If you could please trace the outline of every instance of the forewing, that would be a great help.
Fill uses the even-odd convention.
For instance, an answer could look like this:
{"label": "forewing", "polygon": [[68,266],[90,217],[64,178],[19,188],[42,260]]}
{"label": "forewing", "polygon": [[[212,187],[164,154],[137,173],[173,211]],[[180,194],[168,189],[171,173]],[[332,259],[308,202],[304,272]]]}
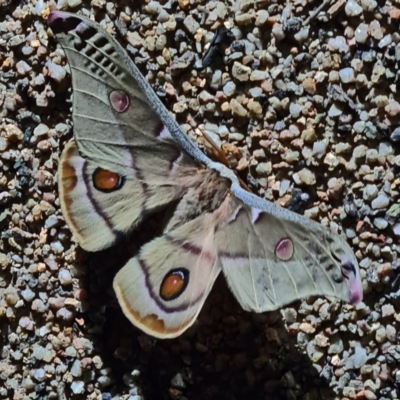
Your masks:
{"label": "forewing", "polygon": [[[144,217],[175,200],[179,199],[184,191],[199,179],[199,165],[182,149],[175,142],[159,116],[150,105],[145,91],[152,91],[118,43],[96,24],[76,15],[57,11],[50,14],[48,22],[65,51],[72,73],[74,137],[78,149],[69,146],[62,155],[59,170],[59,186],[62,210],[69,225],[83,247],[88,250],[94,251],[110,246],[119,236],[137,225]],[[94,185],[95,174],[99,169],[105,171],[101,176],[105,179],[106,172],[121,180],[121,185],[109,186],[107,190],[99,190],[99,185]],[[163,118],[172,119],[167,113]]]}

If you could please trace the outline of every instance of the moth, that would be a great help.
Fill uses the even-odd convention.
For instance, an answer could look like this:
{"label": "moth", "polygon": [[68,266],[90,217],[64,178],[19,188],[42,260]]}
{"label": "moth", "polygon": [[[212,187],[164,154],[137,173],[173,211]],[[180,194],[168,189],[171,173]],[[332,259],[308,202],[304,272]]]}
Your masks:
{"label": "moth", "polygon": [[116,275],[112,285],[125,316],[136,326],[148,334],[158,338],[172,338],[178,336],[193,324],[218,275],[222,271],[232,292],[243,309],[258,313],[278,309],[298,299],[316,295],[331,296],[354,304],[362,300],[362,289],[359,269],[356,258],[346,240],[317,223],[278,206],[242,189],[235,174],[225,166],[210,159],[185,135],[117,41],[96,23],[77,15],[54,10],[48,17],[48,23],[65,52],[72,73],[74,140],[67,144],[61,156],[58,174],[58,184],[62,212],[72,232],[85,250],[93,252],[112,246],[119,238],[136,228],[147,216],[168,206],[174,208],[164,227],[161,235],[143,246]]}

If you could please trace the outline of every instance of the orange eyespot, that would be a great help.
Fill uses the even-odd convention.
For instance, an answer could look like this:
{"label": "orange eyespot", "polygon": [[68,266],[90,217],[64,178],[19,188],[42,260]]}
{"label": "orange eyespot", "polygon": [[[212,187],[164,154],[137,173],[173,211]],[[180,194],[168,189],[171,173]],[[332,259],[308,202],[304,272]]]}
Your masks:
{"label": "orange eyespot", "polygon": [[93,184],[95,188],[101,191],[108,192],[113,191],[119,189],[122,185],[122,179],[120,175],[116,173],[104,169],[98,168],[93,172]]}
{"label": "orange eyespot", "polygon": [[179,268],[171,271],[165,276],[160,287],[160,296],[163,300],[168,301],[173,300],[177,298],[183,293],[186,288],[189,281],[189,271],[183,268]]}

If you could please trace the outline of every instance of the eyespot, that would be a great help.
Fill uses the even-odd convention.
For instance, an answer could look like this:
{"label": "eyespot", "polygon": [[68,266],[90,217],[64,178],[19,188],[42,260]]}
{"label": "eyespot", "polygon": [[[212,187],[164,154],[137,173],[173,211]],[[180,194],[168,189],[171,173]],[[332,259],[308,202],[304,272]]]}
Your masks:
{"label": "eyespot", "polygon": [[356,275],[355,267],[354,267],[353,263],[349,262],[345,262],[341,264],[341,271],[343,276],[347,279],[349,279],[351,275]]}
{"label": "eyespot", "polygon": [[165,301],[170,301],[175,299],[179,297],[185,290],[188,284],[189,280],[189,271],[184,268],[175,269],[170,271],[164,278],[161,284],[160,289],[160,297]]}
{"label": "eyespot", "polygon": [[118,112],[118,113],[122,113],[126,111],[129,107],[130,103],[130,100],[128,94],[122,91],[112,91],[109,97],[110,99],[110,103],[114,110]]}
{"label": "eyespot", "polygon": [[293,255],[294,250],[293,247],[293,242],[288,238],[282,238],[278,243],[275,248],[275,255],[280,259],[286,261],[290,259]]}
{"label": "eyespot", "polygon": [[92,178],[93,182],[93,186],[98,190],[104,192],[109,192],[117,190],[121,188],[123,183],[123,178],[118,174],[101,168],[97,168],[94,172]]}

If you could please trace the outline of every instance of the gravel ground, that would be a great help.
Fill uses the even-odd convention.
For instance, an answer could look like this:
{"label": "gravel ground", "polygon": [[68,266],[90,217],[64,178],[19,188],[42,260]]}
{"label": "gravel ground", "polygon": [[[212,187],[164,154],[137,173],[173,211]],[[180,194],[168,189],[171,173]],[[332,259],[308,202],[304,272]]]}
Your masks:
{"label": "gravel ground", "polygon": [[[400,58],[400,1],[351,0],[317,1],[246,0],[232,1],[179,0],[140,2],[94,0],[26,1],[0,0],[0,342],[0,399],[148,399],[279,399],[400,399],[400,320],[399,241],[400,233],[399,177],[400,161],[400,106],[398,65]],[[156,232],[157,217],[145,223],[143,229],[112,250],[90,255],[83,252],[73,239],[60,213],[55,172],[63,145],[72,137],[70,73],[62,50],[56,44],[45,22],[51,9],[67,10],[92,16],[118,38],[191,138],[198,139],[204,130],[226,151],[232,167],[257,194],[305,215],[346,234],[360,262],[365,296],[364,302],[354,307],[314,297],[278,312],[257,315],[242,311],[220,278],[198,320],[190,330],[178,339],[159,342],[134,329],[122,314],[109,286],[113,276],[129,255]],[[217,29],[224,26],[231,31],[207,61],[210,65],[202,70],[202,61]]]}

